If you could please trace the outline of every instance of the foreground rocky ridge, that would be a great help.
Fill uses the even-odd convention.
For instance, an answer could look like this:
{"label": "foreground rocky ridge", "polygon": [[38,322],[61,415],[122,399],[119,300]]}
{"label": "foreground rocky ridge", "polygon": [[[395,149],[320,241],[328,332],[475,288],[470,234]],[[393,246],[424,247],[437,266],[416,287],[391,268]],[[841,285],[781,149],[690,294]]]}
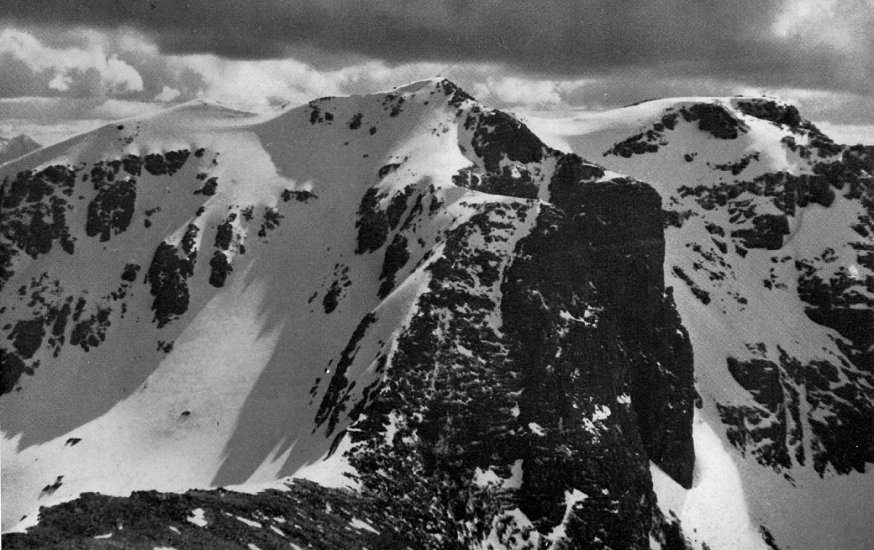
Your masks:
{"label": "foreground rocky ridge", "polygon": [[[128,500],[93,496],[42,512],[48,518],[26,535],[6,536],[3,544],[40,545],[66,537],[90,548],[127,536],[66,527],[79,512],[101,506],[129,515],[149,502],[198,502],[230,514],[269,503],[309,511],[304,533],[321,527],[351,548],[347,515],[322,517],[320,499],[375,512],[363,520],[381,533],[402,533],[398,548],[640,548],[731,547],[731,533],[705,538],[653,489],[653,467],[681,490],[696,491],[693,351],[695,320],[684,316],[686,293],[701,303],[719,298],[701,268],[678,261],[675,238],[683,228],[717,226],[708,217],[745,192],[827,206],[830,188],[808,178],[793,187],[738,185],[720,195],[716,184],[668,195],[663,176],[630,163],[627,172],[652,177],[655,188],[551,148],[511,115],[485,108],[448,81],[432,81],[370,98],[322,99],[275,120],[252,125],[275,163],[288,156],[281,178],[222,173],[222,164],[239,167],[226,143],[194,143],[141,152],[153,121],[131,122],[103,131],[115,141],[79,163],[29,167],[3,182],[3,308],[19,319],[5,326],[2,406],[9,408],[22,460],[32,452],[55,465],[14,490],[39,492],[37,503],[66,500],[96,484],[64,464],[79,449],[95,458],[87,410],[77,424],[36,435],[20,397],[57,375],[62,360],[104,353],[134,327],[155,364],[126,384],[144,384],[133,396],[104,404],[110,410],[150,411],[136,399],[165,399],[158,424],[129,429],[172,434],[149,443],[172,456],[191,439],[202,456],[221,451],[220,467],[205,481],[181,477],[177,485],[213,486],[260,480],[257,474],[269,465],[274,477],[296,473],[318,458],[344,474],[355,493],[298,483],[287,495],[233,496],[220,492],[135,496]],[[258,314],[304,335],[300,340],[286,329],[272,358],[259,372],[275,391],[256,384],[237,414],[203,416],[209,403],[175,396],[159,375],[180,357],[195,365],[196,380],[224,377],[222,363],[245,373],[248,360],[192,358],[192,335],[204,332],[200,312],[230,299],[245,310],[243,289],[256,285],[265,274],[278,301]],[[817,394],[837,413],[818,434],[817,472],[864,470],[868,454],[865,331],[839,351],[850,359],[842,368],[856,393]],[[668,112],[647,131],[618,142],[604,156],[630,160],[673,147],[671,132],[699,132],[718,140],[738,140],[751,130],[746,120],[715,104],[696,103]],[[806,138],[791,145],[802,152],[822,142],[832,170],[844,166],[833,186],[854,174],[849,199],[865,201],[871,188],[867,152],[832,145],[793,112],[753,101],[744,109],[777,125],[795,125]],[[137,527],[137,542],[189,547],[209,544],[287,546],[288,540],[255,534],[238,530],[219,535],[186,526],[183,534]],[[82,255],[113,258],[119,272],[90,287],[41,270],[40,259]],[[748,205],[745,225],[727,237],[746,253],[776,245],[769,210]],[[726,369],[767,411],[778,392],[768,381],[769,366],[739,358]],[[728,440],[744,449],[762,436],[727,413]],[[305,351],[308,324],[346,335],[326,341],[323,356]],[[273,440],[244,429],[249,414],[268,435],[270,422],[287,417],[299,432],[280,425]],[[691,249],[725,268],[700,234],[688,233]],[[780,543],[766,526],[752,534],[762,548]],[[821,309],[837,320],[847,315],[819,292]],[[757,160],[746,154],[726,171],[740,174]],[[830,373],[826,360],[792,387],[807,387],[813,373]],[[118,492],[138,488],[123,478],[103,491]],[[761,446],[754,452],[770,468],[776,455]],[[205,426],[210,422],[238,424],[232,433]],[[728,238],[707,228],[715,251]],[[207,429],[221,446],[195,439]],[[222,111],[220,116],[249,124],[243,115]],[[147,461],[138,456],[125,468],[134,472]],[[387,535],[367,547],[387,547]],[[311,446],[309,459],[292,452]],[[113,366],[116,355],[95,355]],[[277,401],[310,404],[294,409]],[[736,406],[708,401],[705,408]]]}
{"label": "foreground rocky ridge", "polygon": [[280,490],[272,489],[256,494],[248,494],[225,490],[205,491],[189,491],[183,494],[148,492],[135,492],[129,497],[116,497],[87,493],[74,501],[44,510],[39,527],[26,534],[4,535],[3,545],[10,548],[112,548],[151,549],[157,546],[180,548],[246,548],[252,545],[265,549],[297,547],[322,549],[407,548],[411,545],[405,533],[394,524],[393,518],[366,498],[348,491],[329,489],[308,481],[290,482]]}

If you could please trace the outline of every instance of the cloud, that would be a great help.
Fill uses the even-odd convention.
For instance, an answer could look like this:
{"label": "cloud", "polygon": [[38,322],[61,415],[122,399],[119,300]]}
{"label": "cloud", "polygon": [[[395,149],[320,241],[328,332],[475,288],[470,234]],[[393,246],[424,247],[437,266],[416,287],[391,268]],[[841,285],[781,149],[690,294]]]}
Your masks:
{"label": "cloud", "polygon": [[0,98],[0,120],[26,120],[42,124],[50,124],[54,122],[87,119],[98,119],[108,121],[140,115],[162,107],[150,102],[146,102],[97,98],[45,97],[19,97],[17,98]]}
{"label": "cloud", "polygon": [[488,77],[484,82],[476,83],[472,89],[474,96],[485,102],[496,102],[511,105],[542,106],[557,105],[563,103],[565,94],[584,87],[587,82],[586,80],[569,81],[551,80],[536,80],[511,76],[498,78]]}
{"label": "cloud", "polygon": [[857,124],[835,124],[828,122],[819,122],[817,125],[824,133],[839,143],[854,145],[855,144],[861,144],[874,146],[874,124],[865,125]]}
{"label": "cloud", "polygon": [[331,69],[318,69],[303,61],[291,58],[248,61],[224,58],[215,54],[165,54],[143,34],[129,31],[111,32],[77,29],[61,30],[10,28],[0,30],[0,98],[48,96],[104,99],[117,98],[164,103],[189,100],[198,97],[213,99],[247,110],[265,110],[276,104],[300,104],[320,96],[372,92],[436,74],[440,67],[429,63],[417,63],[392,67],[381,61],[365,59]]}
{"label": "cloud", "polygon": [[154,101],[165,103],[173,102],[175,100],[180,97],[181,93],[178,89],[169,87],[165,85],[160,93],[154,97]]}
{"label": "cloud", "polygon": [[[298,105],[320,96],[373,93],[424,78],[446,75],[489,106],[507,109],[577,108],[606,109],[656,97],[761,94],[784,98],[800,106],[803,115],[819,123],[868,125],[874,123],[874,89],[847,84],[866,75],[864,68],[873,58],[837,54],[864,50],[873,41],[866,27],[863,7],[872,7],[874,0],[776,2],[768,11],[757,4],[744,14],[754,23],[741,25],[738,14],[724,23],[738,32],[732,51],[713,51],[726,45],[718,31],[711,43],[697,35],[674,37],[671,25],[711,26],[697,9],[683,23],[673,22],[682,3],[668,0],[654,13],[617,0],[609,11],[597,2],[582,3],[593,9],[575,23],[575,30],[591,48],[578,53],[553,35],[565,31],[553,14],[528,16],[554,22],[526,37],[520,16],[505,9],[506,1],[468,5],[461,1],[420,3],[402,4],[392,17],[413,21],[416,5],[425,35],[439,28],[442,38],[418,49],[406,47],[412,38],[400,36],[381,58],[366,43],[352,54],[341,54],[342,48],[299,37],[271,39],[268,26],[248,33],[255,59],[241,59],[221,54],[235,40],[192,54],[201,35],[218,35],[226,26],[218,15],[231,8],[218,1],[215,10],[202,12],[202,25],[186,34],[179,31],[186,21],[132,20],[134,26],[114,26],[112,12],[88,26],[0,26],[0,99],[45,96],[67,99],[48,105],[35,100],[16,106],[41,119],[111,119],[114,114],[136,113],[196,98],[212,99],[242,110],[265,112],[279,105]],[[616,12],[624,14],[627,27],[639,28],[641,18],[650,17],[647,33],[665,37],[628,36],[629,31],[615,29]],[[465,39],[486,48],[467,59],[447,57],[473,45],[452,43],[461,39],[456,25],[462,25],[471,34]],[[800,63],[774,66],[778,43],[802,43],[789,61],[800,59]],[[260,3],[253,12],[240,12],[235,24],[245,30],[270,4]],[[766,43],[768,55],[732,58],[738,51],[753,51]],[[0,106],[0,119],[21,118],[8,102]],[[190,9],[154,0],[156,13],[163,9],[184,10]],[[493,22],[489,29],[482,28],[483,13],[491,14]],[[84,25],[91,8],[89,2],[77,19]],[[378,2],[366,8],[378,14],[387,7]],[[815,62],[823,64],[810,73],[798,69]],[[280,58],[271,58],[266,43],[274,44]],[[744,11],[745,3],[731,3],[732,10]],[[469,20],[459,21],[457,10],[470,14]],[[357,26],[373,26],[363,14]],[[321,0],[314,9],[339,3]],[[125,4],[134,16],[140,4]],[[577,8],[561,4],[565,16]],[[575,55],[579,66],[565,67]],[[530,6],[526,0],[515,0],[519,7]],[[751,43],[735,45],[743,36]],[[810,60],[801,58],[815,48]],[[329,37],[341,31],[330,29]]]}
{"label": "cloud", "polygon": [[244,110],[263,111],[278,103],[302,104],[319,96],[341,94],[338,75],[322,73],[297,60],[266,60],[247,62],[225,59],[212,55],[202,55],[175,56],[167,60],[169,65],[179,71],[187,71],[197,74],[202,83],[197,95],[218,101]]}
{"label": "cloud", "polygon": [[[141,91],[143,87],[143,79],[137,70],[114,54],[107,54],[99,33],[88,33],[84,47],[71,47],[62,49],[46,46],[31,34],[17,29],[8,28],[0,31],[0,60],[15,65],[18,71],[17,80],[29,77],[42,81],[47,91],[64,92],[71,92],[75,95],[98,95],[106,93],[120,94]],[[30,71],[30,75],[23,74],[22,67]]]}
{"label": "cloud", "polygon": [[292,56],[318,67],[339,63],[358,63],[366,59],[383,61],[391,66],[428,62],[448,64],[460,62],[507,65],[516,73],[562,79],[649,69],[671,77],[727,78],[771,86],[819,87],[874,92],[874,32],[874,10],[871,0],[662,0],[656,4],[626,0],[478,0],[371,0],[316,0],[308,2],[264,0],[242,4],[231,0],[154,0],[143,2],[44,0],[37,11],[30,0],[3,0],[7,21],[34,26],[71,25],[109,29],[134,28],[145,34],[166,54],[208,54],[237,59],[277,59]]}

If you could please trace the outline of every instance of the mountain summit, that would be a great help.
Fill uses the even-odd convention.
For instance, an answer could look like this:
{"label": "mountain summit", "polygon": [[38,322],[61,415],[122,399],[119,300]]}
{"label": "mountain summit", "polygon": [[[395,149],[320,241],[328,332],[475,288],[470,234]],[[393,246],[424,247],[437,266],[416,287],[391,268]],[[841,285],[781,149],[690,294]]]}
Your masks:
{"label": "mountain summit", "polygon": [[24,155],[41,147],[38,143],[28,136],[21,134],[10,138],[4,138],[0,137],[0,165]]}
{"label": "mountain summit", "polygon": [[[480,104],[448,80],[436,79],[365,97],[325,98],[265,117],[199,102],[112,124],[36,152],[0,168],[2,333],[3,530],[21,530],[43,520],[26,534],[4,535],[9,547],[37,547],[74,540],[88,546],[138,541],[177,547],[212,545],[435,548],[854,548],[874,535],[863,517],[874,503],[869,463],[874,462],[874,307],[874,149],[836,145],[790,106],[759,98],[659,100],[580,120],[521,120]],[[248,493],[211,489],[231,485]]]}

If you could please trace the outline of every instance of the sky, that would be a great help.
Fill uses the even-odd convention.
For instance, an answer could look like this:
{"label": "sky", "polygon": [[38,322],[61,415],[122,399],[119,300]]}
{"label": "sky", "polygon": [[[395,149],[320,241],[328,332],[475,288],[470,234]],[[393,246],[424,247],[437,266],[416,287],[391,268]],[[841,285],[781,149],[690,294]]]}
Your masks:
{"label": "sky", "polygon": [[464,0],[186,0],[3,0],[0,15],[0,137],[24,131],[44,144],[110,120],[132,116],[196,98],[211,99],[242,110],[262,112],[324,96],[372,93],[437,75],[450,78],[487,105],[512,110],[603,110],[657,97],[690,96],[766,95],[795,103],[802,113],[839,141],[874,143],[874,19],[874,0]]}

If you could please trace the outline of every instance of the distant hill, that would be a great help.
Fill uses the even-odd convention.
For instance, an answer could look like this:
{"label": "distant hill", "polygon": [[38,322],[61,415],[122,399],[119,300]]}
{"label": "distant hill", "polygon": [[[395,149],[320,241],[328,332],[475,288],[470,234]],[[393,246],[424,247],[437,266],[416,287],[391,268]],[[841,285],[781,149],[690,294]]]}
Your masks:
{"label": "distant hill", "polygon": [[0,165],[9,161],[24,155],[41,147],[41,145],[26,135],[22,134],[11,138],[6,138],[0,137]]}

